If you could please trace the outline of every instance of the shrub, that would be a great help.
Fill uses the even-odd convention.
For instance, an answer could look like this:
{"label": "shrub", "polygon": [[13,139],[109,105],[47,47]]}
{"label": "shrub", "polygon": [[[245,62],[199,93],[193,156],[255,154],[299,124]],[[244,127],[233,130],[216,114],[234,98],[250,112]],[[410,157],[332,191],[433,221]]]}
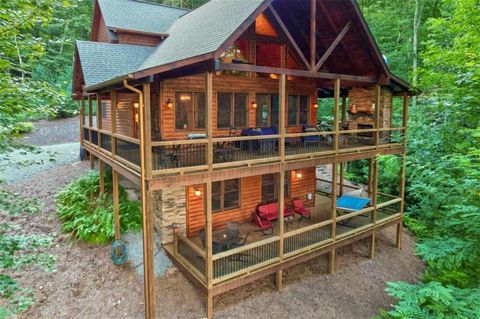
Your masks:
{"label": "shrub", "polygon": [[[105,193],[100,195],[99,192],[99,177],[98,173],[89,173],[71,183],[58,193],[56,197],[57,211],[60,217],[62,225],[62,231],[69,233],[79,239],[94,244],[104,244],[110,241],[114,238],[114,222],[113,203],[111,195],[112,185],[111,175],[106,173],[105,182]],[[142,219],[141,212],[141,203],[138,201],[128,201],[127,194],[123,188],[119,186],[119,202],[121,231],[124,232],[131,230],[140,230]]]}

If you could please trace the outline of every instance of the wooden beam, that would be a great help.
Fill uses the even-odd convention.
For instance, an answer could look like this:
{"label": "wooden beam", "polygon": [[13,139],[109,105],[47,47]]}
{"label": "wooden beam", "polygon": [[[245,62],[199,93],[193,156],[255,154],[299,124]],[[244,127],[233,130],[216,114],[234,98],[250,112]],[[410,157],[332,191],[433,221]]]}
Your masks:
{"label": "wooden beam", "polygon": [[306,69],[310,70],[310,66],[308,61],[291,34],[290,33],[280,17],[274,8],[270,4],[269,8],[276,21],[279,25],[283,32],[286,36],[288,38],[289,42],[293,47],[298,55],[301,59]]}
{"label": "wooden beam", "polygon": [[373,259],[375,255],[375,245],[376,235],[374,231],[370,237],[369,244],[369,259]]}
{"label": "wooden beam", "polygon": [[144,118],[144,136],[145,140],[144,143],[145,151],[144,149],[145,155],[145,175],[147,179],[151,178],[152,172],[152,144],[151,146],[152,141],[151,130],[152,132],[151,125],[151,84],[146,82],[143,86],[144,106],[144,110],[143,114]]}
{"label": "wooden beam", "polygon": [[341,116],[341,128],[344,129],[346,122],[346,108],[347,100],[346,102],[347,97],[345,93],[342,97],[342,102],[341,109],[342,107]]}
{"label": "wooden beam", "polygon": [[310,53],[310,70],[314,70],[315,67],[316,55],[316,0],[310,0]]}
{"label": "wooden beam", "polygon": [[344,81],[350,81],[363,83],[368,84],[373,84],[378,83],[378,79],[371,77],[350,75],[331,73],[320,72],[300,70],[290,69],[285,69],[273,67],[269,67],[246,64],[218,63],[216,67],[216,71],[227,70],[246,72],[266,73],[273,74],[282,74],[300,77],[333,80],[338,79]]}
{"label": "wooden beam", "polygon": [[276,271],[276,287],[279,292],[283,291],[283,269]]}
{"label": "wooden beam", "polygon": [[213,72],[206,72],[205,82],[206,92],[205,98],[206,98],[205,104],[206,108],[205,110],[206,114],[205,119],[206,117],[207,137],[208,140],[207,145],[207,163],[209,171],[213,171]]}
{"label": "wooden beam", "polygon": [[111,144],[112,155],[116,155],[116,139],[113,135],[117,133],[116,124],[116,120],[117,102],[117,98],[116,91],[112,91],[110,92],[111,100],[111,127],[112,131]]}
{"label": "wooden beam", "polygon": [[335,134],[334,139],[334,151],[338,153],[339,143],[339,118],[340,98],[340,94],[341,94],[340,90],[341,86],[340,79],[335,79],[334,84],[334,130]]}
{"label": "wooden beam", "polygon": [[328,254],[328,272],[329,274],[333,274],[335,273],[336,265],[335,267],[336,255],[336,249],[332,249]]}
{"label": "wooden beam", "polygon": [[383,105],[381,105],[381,86],[377,84],[375,87],[375,129],[376,127],[375,137],[377,150],[379,148],[380,140],[380,130],[379,132],[380,126],[380,117],[381,111],[383,114]]}
{"label": "wooden beam", "polygon": [[103,194],[105,191],[105,164],[99,157],[99,188],[100,194]]}
{"label": "wooden beam", "polygon": [[351,25],[351,21],[349,21],[344,27],[326,51],[322,56],[317,64],[315,65],[314,70],[317,71],[319,70],[330,56],[349,30]]}
{"label": "wooden beam", "polygon": [[[205,246],[206,254],[205,263],[207,287],[210,291],[213,286],[213,264],[212,257],[213,253],[212,242],[213,238],[212,205],[212,183],[213,182],[209,181],[206,183],[206,187],[204,199],[204,207],[206,207],[205,216]],[[209,293],[207,300],[207,318],[213,318],[213,295]]]}
{"label": "wooden beam", "polygon": [[113,198],[114,216],[114,226],[115,240],[120,240],[121,235],[119,207],[119,179],[118,172],[114,169],[112,169],[112,194]]}
{"label": "wooden beam", "polygon": [[340,196],[342,196],[344,191],[344,187],[345,169],[345,162],[340,162],[340,171],[339,188],[339,192]]}

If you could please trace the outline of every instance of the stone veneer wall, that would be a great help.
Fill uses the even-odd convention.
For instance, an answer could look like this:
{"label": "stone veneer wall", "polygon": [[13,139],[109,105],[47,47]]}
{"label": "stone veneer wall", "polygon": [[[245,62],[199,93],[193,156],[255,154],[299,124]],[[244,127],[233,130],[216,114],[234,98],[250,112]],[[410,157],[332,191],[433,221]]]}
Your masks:
{"label": "stone veneer wall", "polygon": [[[374,116],[374,112],[372,108],[372,104],[375,100],[375,87],[369,87],[365,88],[361,87],[356,87],[349,90],[348,96],[349,100],[349,116],[348,127],[351,131],[357,129],[357,124],[372,125],[375,123]],[[380,105],[381,109],[380,118],[380,123],[381,127],[390,127],[391,122],[392,100],[392,92],[384,87],[381,91],[381,96]],[[351,113],[354,104],[358,110],[356,114]]]}
{"label": "stone veneer wall", "polygon": [[152,197],[152,206],[155,216],[155,227],[160,236],[162,244],[165,244],[173,242],[172,224],[176,226],[182,234],[186,234],[186,192],[184,187],[180,187],[172,189],[153,192]]}

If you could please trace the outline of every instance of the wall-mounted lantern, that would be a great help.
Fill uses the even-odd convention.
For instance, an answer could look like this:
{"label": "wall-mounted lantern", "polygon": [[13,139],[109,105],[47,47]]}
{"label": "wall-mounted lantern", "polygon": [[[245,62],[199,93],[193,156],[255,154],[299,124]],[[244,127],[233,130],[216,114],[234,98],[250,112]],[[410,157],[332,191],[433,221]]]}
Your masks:
{"label": "wall-mounted lantern", "polygon": [[318,109],[318,105],[319,106],[317,102],[316,101],[313,105],[313,106],[314,109]]}
{"label": "wall-mounted lantern", "polygon": [[251,101],[251,107],[252,109],[256,109],[257,108],[257,104],[256,101]]}
{"label": "wall-mounted lantern", "polygon": [[200,197],[201,195],[201,191],[197,188],[195,186],[194,190],[194,194],[196,197]]}
{"label": "wall-mounted lantern", "polygon": [[165,103],[166,107],[170,109],[174,108],[173,107],[173,101],[169,98],[168,98]]}

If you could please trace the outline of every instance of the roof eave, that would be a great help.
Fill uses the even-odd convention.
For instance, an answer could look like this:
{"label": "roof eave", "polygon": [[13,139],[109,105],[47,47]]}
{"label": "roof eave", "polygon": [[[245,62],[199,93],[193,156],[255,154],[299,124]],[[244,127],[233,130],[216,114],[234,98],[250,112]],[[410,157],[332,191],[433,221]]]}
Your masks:
{"label": "roof eave", "polygon": [[110,86],[120,83],[124,80],[127,79],[131,79],[133,78],[132,74],[125,74],[127,75],[122,75],[106,81],[102,82],[86,87],[85,86],[85,91],[89,92],[90,91],[94,91]]}

